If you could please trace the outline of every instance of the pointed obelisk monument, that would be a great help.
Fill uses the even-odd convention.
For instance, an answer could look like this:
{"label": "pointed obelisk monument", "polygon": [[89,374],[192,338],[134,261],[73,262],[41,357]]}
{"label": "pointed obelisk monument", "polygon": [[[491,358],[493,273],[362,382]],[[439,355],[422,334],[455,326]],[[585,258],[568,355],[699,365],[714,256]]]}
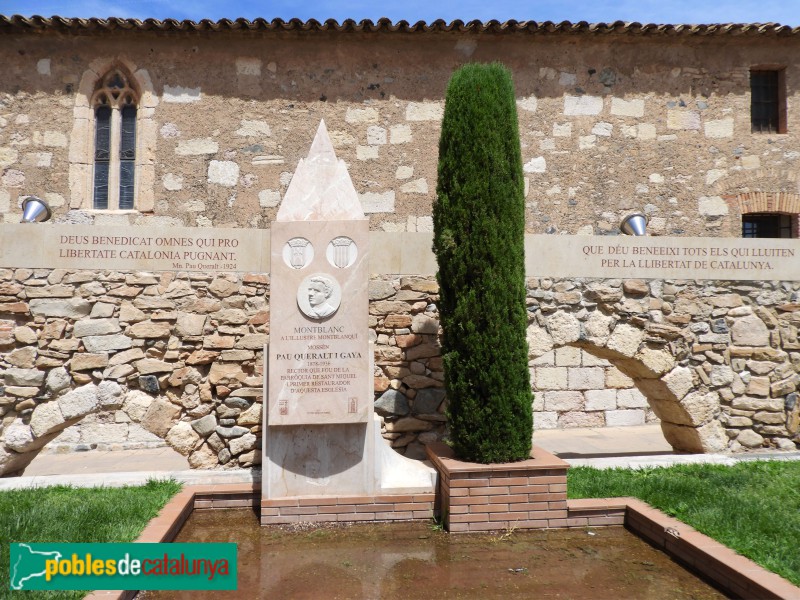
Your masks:
{"label": "pointed obelisk monument", "polygon": [[271,230],[270,338],[268,357],[264,429],[263,498],[275,498],[308,495],[370,494],[374,487],[374,436],[367,431],[373,417],[373,389],[368,331],[368,246],[369,224],[343,161],[337,159],[325,125],[321,122],[307,158],[299,163]]}

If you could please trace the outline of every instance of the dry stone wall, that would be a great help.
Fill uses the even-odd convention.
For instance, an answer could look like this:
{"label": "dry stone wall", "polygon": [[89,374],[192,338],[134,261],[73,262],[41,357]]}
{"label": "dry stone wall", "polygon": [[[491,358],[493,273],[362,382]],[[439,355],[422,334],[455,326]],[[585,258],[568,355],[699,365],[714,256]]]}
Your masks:
{"label": "dry stone wall", "polygon": [[[532,316],[528,334],[529,350],[534,366],[544,360],[550,369],[551,353],[565,347],[578,347],[595,356],[607,359],[642,392],[660,422],[666,438],[676,449],[694,452],[736,451],[765,447],[793,450],[800,439],[798,432],[800,409],[797,392],[800,381],[800,284],[783,282],[754,283],[705,281],[582,280],[530,279],[528,285],[528,304]],[[621,401],[618,391],[616,409],[610,400],[617,372],[606,373],[606,390],[567,397],[571,409],[590,415],[604,412],[607,426],[616,420]],[[562,407],[562,395],[544,393],[544,414]],[[575,381],[583,369],[573,368]]]}
{"label": "dry stone wall", "polygon": [[[160,439],[187,457],[193,468],[241,468],[259,464],[262,408],[263,346],[269,339],[269,276],[259,275],[0,269],[0,368],[3,382],[0,397],[0,472],[17,472],[62,431],[93,415],[87,425],[107,443],[155,444]],[[800,284],[644,280],[528,279],[529,355],[535,394],[534,408],[537,427],[627,425],[660,419],[665,436],[676,449],[697,452],[797,447],[800,423]],[[384,439],[411,458],[423,458],[423,446],[446,435],[446,403],[439,343],[438,288],[434,278],[381,276],[370,281],[370,334],[375,344],[375,410],[381,416]]]}

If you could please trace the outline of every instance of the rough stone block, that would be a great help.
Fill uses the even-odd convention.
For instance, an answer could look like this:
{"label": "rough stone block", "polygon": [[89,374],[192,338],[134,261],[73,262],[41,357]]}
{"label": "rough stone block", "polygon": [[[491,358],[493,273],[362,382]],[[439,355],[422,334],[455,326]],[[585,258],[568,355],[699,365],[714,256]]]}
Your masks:
{"label": "rough stone block", "polygon": [[411,121],[438,121],[442,120],[444,108],[443,103],[437,102],[409,102],[406,108],[406,120]]}
{"label": "rough stone block", "polygon": [[252,427],[261,424],[262,420],[262,412],[263,404],[256,402],[240,414],[237,420],[237,424],[244,427]]}
{"label": "rough stone block", "polygon": [[237,438],[231,439],[229,443],[229,447],[231,454],[235,456],[251,450],[255,447],[257,440],[257,436],[251,433],[247,433],[242,436]]}
{"label": "rough stone block", "polygon": [[620,390],[617,393],[617,404],[619,409],[642,408],[647,408],[649,405],[647,398],[637,388],[628,388],[630,389]]}
{"label": "rough stone block", "polygon": [[200,441],[201,437],[195,431],[190,423],[182,421],[173,426],[166,435],[165,439],[171,447],[184,456],[188,456]]}
{"label": "rough stone block", "polygon": [[395,144],[408,143],[412,141],[412,133],[411,128],[407,125],[395,125],[390,128],[390,136],[389,138],[390,144]]}
{"label": "rough stone block", "polygon": [[179,365],[156,359],[150,359],[146,358],[133,363],[137,370],[141,375],[145,375],[155,373],[166,373],[171,372]]}
{"label": "rough stone block", "polygon": [[[531,323],[528,327],[526,338],[528,342],[528,358],[533,359],[548,353],[552,350],[554,345],[553,339],[547,331],[539,326],[535,323]],[[580,335],[580,323],[578,326],[578,335]]]}
{"label": "rough stone block", "polygon": [[227,187],[234,187],[238,183],[239,175],[239,167],[238,163],[231,161],[221,161],[213,160],[209,162],[208,171],[208,183],[221,185]]}
{"label": "rough stone block", "polygon": [[744,317],[736,319],[731,329],[731,334],[733,343],[740,346],[769,346],[769,332],[767,326],[761,319],[754,315],[749,315]]}
{"label": "rough stone block", "polygon": [[89,336],[96,336],[117,333],[121,331],[118,319],[108,318],[110,319],[86,319],[78,321],[74,324],[73,332],[73,336],[79,338]]}
{"label": "rough stone block", "polygon": [[568,387],[567,367],[537,367],[534,373],[534,381],[535,389],[540,390],[566,390]]}
{"label": "rough stone block", "polygon": [[641,140],[652,140],[656,138],[657,134],[656,128],[654,124],[644,123],[639,123],[636,127],[636,137]]}
{"label": "rough stone block", "polygon": [[173,327],[168,323],[157,321],[145,320],[132,325],[128,330],[128,335],[133,338],[146,339],[152,339],[169,337]]}
{"label": "rough stone block", "polygon": [[698,210],[701,215],[712,217],[718,217],[727,215],[729,212],[728,204],[719,196],[710,196],[712,197],[701,196],[698,200]]}
{"label": "rough stone block", "polygon": [[17,452],[26,452],[34,443],[35,439],[31,429],[30,425],[26,424],[20,419],[16,419],[3,430],[3,435],[5,446]]}
{"label": "rough stone block", "polygon": [[35,366],[38,353],[35,347],[31,346],[25,346],[27,347],[18,348],[5,355],[5,361],[15,367],[23,369],[31,369]]}
{"label": "rough stone block", "polygon": [[82,339],[85,348],[87,352],[94,353],[110,352],[120,350],[126,350],[132,347],[132,340],[128,337],[122,334],[117,335],[95,336],[87,336]]}
{"label": "rough stone block", "polygon": [[580,323],[573,315],[563,312],[557,312],[548,319],[546,325],[553,342],[557,346],[562,346],[577,341],[580,337],[581,328]]}
{"label": "rough stone block", "polygon": [[148,408],[154,399],[147,394],[139,390],[131,390],[126,395],[122,405],[122,409],[133,421],[138,423],[145,415]]}
{"label": "rough stone block", "polygon": [[729,138],[734,136],[734,118],[725,118],[727,119],[711,120],[704,122],[704,133],[707,138],[717,139],[722,138]]}
{"label": "rough stone block", "polygon": [[361,161],[372,160],[377,160],[379,157],[379,150],[377,146],[369,146],[359,145],[356,149],[356,158]]}
{"label": "rough stone block", "polygon": [[263,120],[240,120],[240,128],[234,133],[238,136],[247,137],[260,137],[258,136],[269,137],[271,134],[271,130],[269,124]]}
{"label": "rough stone block", "polygon": [[605,414],[602,412],[567,412],[559,415],[558,420],[558,427],[563,429],[574,428],[597,428],[605,426]]}
{"label": "rough stone block", "polygon": [[98,409],[98,389],[96,385],[92,384],[88,384],[71,391],[57,399],[57,401],[62,414],[65,420],[69,420],[90,414]]}
{"label": "rough stone block", "polygon": [[391,190],[386,192],[368,192],[358,195],[365,213],[395,213],[395,192]]}
{"label": "rough stone block", "polygon": [[414,399],[414,414],[436,414],[441,404],[445,397],[445,390],[428,388],[427,389],[419,390]]}
{"label": "rough stone block", "polygon": [[700,130],[700,116],[699,112],[677,109],[667,110],[667,128],[674,130]]}
{"label": "rough stone block", "polygon": [[645,410],[632,409],[630,410],[614,410],[606,411],[605,416],[605,422],[607,427],[618,427],[644,425],[645,423]]}
{"label": "rough stone block", "polygon": [[188,103],[199,102],[201,99],[201,88],[189,88],[185,87],[164,85],[162,99],[164,102],[173,103]]}
{"label": "rough stone block", "polygon": [[71,377],[65,368],[61,367],[57,367],[49,371],[45,383],[45,388],[51,396],[56,394],[61,391],[70,387],[71,381]]}
{"label": "rough stone block", "polygon": [[582,410],[584,402],[584,397],[582,393],[578,391],[547,391],[543,393],[545,409],[547,411],[557,411],[561,412],[565,411]]}
{"label": "rough stone block", "polygon": [[581,390],[600,389],[604,387],[605,377],[605,370],[600,367],[568,367],[568,387],[572,390]]}
{"label": "rough stone block", "polygon": [[566,95],[564,98],[564,114],[570,116],[588,116],[600,114],[603,108],[603,97],[583,95],[584,96],[574,96]]}
{"label": "rough stone block", "polygon": [[400,433],[414,431],[427,431],[433,428],[433,423],[412,417],[399,418],[397,421],[391,421],[386,423],[386,431],[392,433]]}
{"label": "rough stone block", "polygon": [[66,300],[34,299],[29,302],[30,311],[33,316],[54,317],[60,317],[72,319],[80,319],[88,315],[91,309],[91,305],[88,301],[78,298],[74,298]]}
{"label": "rough stone block", "polygon": [[612,115],[627,117],[635,117],[639,118],[644,116],[644,100],[642,99],[625,100],[620,98],[612,97],[610,111]]}
{"label": "rough stone block", "polygon": [[180,414],[180,408],[165,400],[159,399],[152,400],[141,419],[141,425],[148,431],[163,439],[173,426],[174,422]]}
{"label": "rough stone block", "polygon": [[201,139],[193,139],[181,141],[178,144],[175,150],[175,154],[185,156],[205,155],[216,154],[219,149],[218,143],[214,140],[209,138]]}
{"label": "rough stone block", "polygon": [[695,426],[702,425],[717,418],[720,412],[720,400],[719,395],[715,392],[711,392],[705,393],[701,391],[697,391],[689,394],[679,403],[685,409],[688,422],[683,424],[690,424]]}
{"label": "rough stone block", "polygon": [[108,364],[108,354],[104,353],[95,354],[89,353],[76,353],[72,358],[69,364],[71,371],[78,371],[104,369]]}
{"label": "rough stone block", "polygon": [[534,416],[534,428],[545,430],[548,429],[556,429],[558,426],[558,413],[545,411],[546,412],[537,412]]}
{"label": "rough stone block", "polygon": [[65,421],[58,402],[53,401],[47,403],[38,405],[33,411],[30,422],[30,427],[35,437],[40,437],[57,431],[63,428]]}
{"label": "rough stone block", "polygon": [[354,124],[359,123],[366,123],[377,122],[379,118],[379,115],[377,110],[373,108],[367,108],[363,109],[355,108],[348,108],[345,117],[345,122]]}
{"label": "rough stone block", "polygon": [[103,381],[98,384],[97,393],[98,404],[101,409],[107,410],[120,408],[123,401],[123,390],[120,385],[113,381]]}
{"label": "rough stone block", "polygon": [[736,440],[743,446],[749,448],[757,448],[762,446],[764,439],[761,435],[749,429],[745,429],[737,436]]}
{"label": "rough stone block", "polygon": [[607,345],[608,349],[616,351],[625,356],[629,357],[633,357],[639,349],[639,346],[644,338],[644,332],[636,327],[623,323],[617,325],[609,339]]}
{"label": "rough stone block", "polygon": [[539,156],[531,159],[523,165],[523,169],[525,173],[545,173],[547,169],[547,165],[546,160],[543,156]]}
{"label": "rough stone block", "polygon": [[582,354],[581,349],[570,346],[566,346],[555,349],[555,366],[562,367],[572,366],[574,367],[581,366],[581,356]]}
{"label": "rough stone block", "polygon": [[35,369],[9,368],[5,370],[5,386],[22,386],[39,387],[44,383],[45,377],[45,372]]}
{"label": "rough stone block", "polygon": [[614,410],[617,408],[617,390],[611,389],[602,389],[598,390],[588,390],[584,392],[585,400],[585,411]]}

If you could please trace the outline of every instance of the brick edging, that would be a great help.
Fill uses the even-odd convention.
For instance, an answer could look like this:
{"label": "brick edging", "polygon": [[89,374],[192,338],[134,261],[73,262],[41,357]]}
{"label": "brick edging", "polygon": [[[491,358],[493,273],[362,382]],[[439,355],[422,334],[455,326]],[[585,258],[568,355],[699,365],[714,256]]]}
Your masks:
{"label": "brick edging", "polygon": [[[682,522],[635,498],[603,498],[599,499],[572,499],[566,501],[569,527],[624,525],[634,533],[710,580],[725,591],[737,597],[784,600],[800,600],[800,588]],[[136,543],[168,542],[173,541],[193,509],[244,508],[260,505],[260,487],[258,483],[187,486],[167,503],[157,516],[146,526]],[[136,591],[109,591],[91,591],[85,600],[130,600],[136,596]]]}
{"label": "brick edging", "polygon": [[[244,508],[254,506],[260,497],[260,483],[239,483],[235,484],[219,484],[186,486],[163,507],[157,516],[150,521],[134,543],[163,543],[172,542],[194,509],[212,508]],[[91,592],[85,596],[84,600],[132,600],[138,594],[138,590],[100,590]]]}

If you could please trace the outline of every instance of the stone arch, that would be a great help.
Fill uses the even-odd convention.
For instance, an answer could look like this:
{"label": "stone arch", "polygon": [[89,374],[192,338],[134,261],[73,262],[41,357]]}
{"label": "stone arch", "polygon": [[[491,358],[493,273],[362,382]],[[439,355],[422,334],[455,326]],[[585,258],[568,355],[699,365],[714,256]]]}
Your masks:
{"label": "stone arch", "polygon": [[[729,212],[726,234],[731,237],[741,237],[741,217],[746,214],[763,212],[795,215],[795,227],[799,226],[797,217],[800,213],[800,173],[790,169],[751,169],[741,171],[729,177],[723,178],[715,184],[716,190],[727,205]],[[795,235],[800,235],[800,231],[796,231]]]}
{"label": "stone arch", "polygon": [[[15,312],[0,320],[0,415],[0,475],[22,470],[48,442],[69,426],[94,413],[109,410],[125,412],[131,420],[187,458],[191,467],[200,469],[248,467],[260,462],[259,436],[262,414],[262,381],[259,363],[267,338],[267,276],[256,274],[246,275],[226,274],[193,282],[187,274],[128,273],[55,271],[18,269],[15,280],[8,271],[0,285],[6,294],[17,294],[25,299],[13,304]],[[245,284],[251,296],[238,295]],[[30,280],[41,285],[24,286]],[[241,309],[223,305],[228,301]]]}
{"label": "stone arch", "polygon": [[[137,390],[127,391],[114,381],[102,381],[98,384],[91,383],[70,390],[54,399],[38,404],[27,418],[18,417],[4,429],[0,438],[0,475],[7,475],[23,470],[49,442],[53,440],[65,429],[78,423],[88,415],[107,410],[122,409],[133,422],[145,425],[144,421],[149,418],[146,427],[150,432],[163,439],[175,450],[185,456],[189,455],[201,437],[193,432],[190,424],[179,420],[181,408]],[[56,382],[55,393],[66,390],[59,390]],[[68,379],[64,379],[65,384],[69,386]]]}
{"label": "stone arch", "polygon": [[79,83],[73,110],[73,129],[70,137],[69,156],[70,209],[87,210],[92,209],[92,187],[94,116],[92,101],[98,82],[110,71],[116,68],[126,73],[137,92],[139,101],[137,116],[135,177],[136,197],[134,206],[137,212],[152,212],[154,207],[155,162],[157,139],[157,126],[153,116],[159,101],[147,70],[140,68],[125,56],[104,57],[94,60],[83,74]]}
{"label": "stone arch", "polygon": [[678,358],[688,354],[689,339],[680,328],[601,310],[574,314],[562,309],[546,317],[542,316],[528,327],[529,350],[532,358],[562,346],[575,346],[608,361],[633,380],[636,387],[647,397],[649,405],[661,422],[661,427],[666,439],[676,451],[696,453],[719,452],[728,449],[728,440],[725,431],[718,419],[721,408],[719,393],[705,388],[691,369],[679,363]]}
{"label": "stone arch", "polygon": [[528,285],[531,317],[527,336],[531,361],[560,346],[578,346],[608,360],[633,380],[661,421],[665,437],[677,451],[699,452],[738,451],[747,448],[770,447],[793,451],[800,440],[800,352],[800,292],[795,282],[741,282],[673,280],[580,280],[560,281],[530,279]]}

